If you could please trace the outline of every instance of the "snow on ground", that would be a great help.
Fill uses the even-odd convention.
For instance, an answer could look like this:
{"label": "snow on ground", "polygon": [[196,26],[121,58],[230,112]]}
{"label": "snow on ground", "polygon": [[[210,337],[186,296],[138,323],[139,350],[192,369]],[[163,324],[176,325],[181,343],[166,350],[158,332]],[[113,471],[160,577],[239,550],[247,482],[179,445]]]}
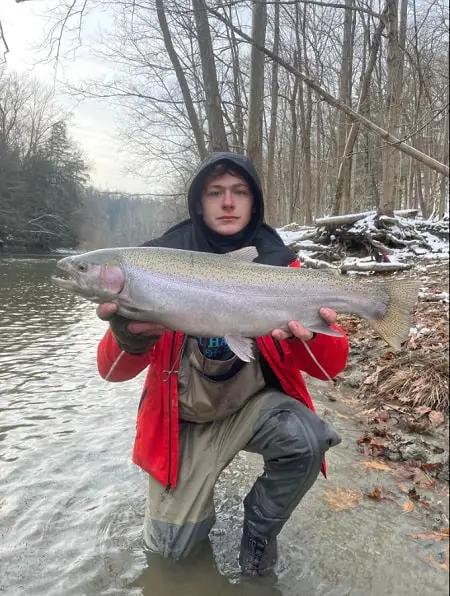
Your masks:
{"label": "snow on ground", "polygon": [[[313,238],[316,228],[311,226],[302,226],[294,222],[276,230],[286,245],[295,243],[298,256],[305,266],[309,265],[324,268],[338,268],[344,264],[365,263],[374,262],[370,257],[364,257],[348,256],[339,262],[330,263],[312,258],[312,250],[304,250],[309,246],[318,244]],[[391,263],[399,263],[423,261],[444,261],[449,260],[449,242],[432,234],[431,232],[420,230],[420,234],[431,248],[415,245],[399,248],[390,248],[389,257]],[[365,218],[358,221],[348,228],[348,232],[361,233],[362,230],[369,231],[376,231],[373,219],[375,214],[370,214]],[[416,226],[417,220],[402,218],[402,222],[411,226]],[[364,272],[358,272],[359,275],[368,275]],[[324,244],[324,250],[329,248]],[[401,233],[400,228],[396,231]],[[303,245],[305,249],[301,250]]]}

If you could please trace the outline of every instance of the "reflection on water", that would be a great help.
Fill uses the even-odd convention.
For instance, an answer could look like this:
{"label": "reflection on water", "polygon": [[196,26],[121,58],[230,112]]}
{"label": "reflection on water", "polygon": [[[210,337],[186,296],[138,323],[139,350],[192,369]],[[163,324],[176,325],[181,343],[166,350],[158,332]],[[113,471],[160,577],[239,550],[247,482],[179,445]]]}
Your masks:
{"label": "reflection on water", "polygon": [[[242,513],[242,501],[261,465],[249,456],[242,456],[225,472],[217,493],[218,521],[212,537],[216,562],[232,581],[220,574],[209,549],[182,565],[145,556],[141,542],[146,477],[131,461],[136,411],[143,377],[123,384],[108,384],[98,377],[95,359],[96,346],[106,326],[94,316],[94,306],[53,286],[49,278],[54,271],[54,259],[0,259],[0,593],[10,596],[90,596],[98,595],[131,596],[370,596],[390,594],[404,596],[414,593],[433,596],[448,593],[446,574],[425,563],[426,555],[407,535],[416,528],[396,503],[379,504],[363,500],[359,509],[335,513],[326,504],[323,479],[314,487],[283,532],[281,544],[286,570],[276,587],[235,582]],[[367,472],[355,467],[355,430],[344,420],[337,420],[336,428],[345,441],[329,458],[331,485],[335,482],[367,492]]]}
{"label": "reflection on water", "polygon": [[[0,511],[0,592],[13,596],[75,596],[110,594],[161,596],[198,594],[202,596],[252,594],[231,583],[218,572],[211,557],[182,565],[168,566],[159,560],[147,561],[141,545],[141,532],[146,478],[131,461],[131,451],[142,378],[123,384],[108,384],[98,377],[95,359],[96,345],[106,326],[95,317],[95,306],[63,292],[51,283],[55,259],[10,259],[0,259]],[[266,588],[259,596],[280,594]]]}
{"label": "reflection on water", "polygon": [[93,306],[54,287],[49,278],[54,271],[54,259],[0,259],[0,471],[1,495],[0,588],[11,594],[61,595],[66,594],[96,594],[121,583],[120,577],[129,573],[136,575],[145,561],[140,546],[140,535],[144,478],[130,462],[139,381],[120,386],[109,385],[98,377],[95,360],[96,345],[104,330],[104,324],[95,317]]}

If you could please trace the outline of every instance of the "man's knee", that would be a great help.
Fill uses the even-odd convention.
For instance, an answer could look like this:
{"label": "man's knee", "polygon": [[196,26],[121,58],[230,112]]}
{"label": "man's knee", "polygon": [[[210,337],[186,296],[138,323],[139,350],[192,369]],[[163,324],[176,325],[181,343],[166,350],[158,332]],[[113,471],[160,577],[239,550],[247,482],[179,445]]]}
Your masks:
{"label": "man's knee", "polygon": [[262,454],[267,466],[273,463],[279,466],[300,469],[310,466],[312,462],[320,466],[326,452],[331,447],[340,443],[341,439],[333,429],[324,421],[302,404],[289,397],[285,404],[279,406],[271,411],[263,412],[258,429],[249,446],[251,451],[256,451]]}

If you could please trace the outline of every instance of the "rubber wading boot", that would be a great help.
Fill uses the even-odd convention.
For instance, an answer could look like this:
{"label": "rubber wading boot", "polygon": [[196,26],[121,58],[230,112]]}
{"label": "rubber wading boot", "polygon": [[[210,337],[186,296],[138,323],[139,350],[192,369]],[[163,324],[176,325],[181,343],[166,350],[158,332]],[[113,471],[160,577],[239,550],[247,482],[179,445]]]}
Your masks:
{"label": "rubber wading boot", "polygon": [[252,536],[246,524],[244,524],[240,553],[239,558],[239,562],[241,569],[243,575],[252,576],[267,576],[275,573],[274,569],[278,559],[278,547],[276,538],[262,539],[256,536]]}

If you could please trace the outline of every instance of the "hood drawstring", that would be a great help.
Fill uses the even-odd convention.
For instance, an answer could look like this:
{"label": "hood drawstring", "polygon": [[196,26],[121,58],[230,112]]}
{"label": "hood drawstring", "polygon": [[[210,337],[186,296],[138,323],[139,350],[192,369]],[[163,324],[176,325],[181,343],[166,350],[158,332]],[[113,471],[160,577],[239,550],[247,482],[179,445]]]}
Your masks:
{"label": "hood drawstring", "polygon": [[109,381],[110,378],[120,360],[125,353],[125,350],[122,350],[116,358],[112,364],[106,376],[105,377],[105,381]]}

